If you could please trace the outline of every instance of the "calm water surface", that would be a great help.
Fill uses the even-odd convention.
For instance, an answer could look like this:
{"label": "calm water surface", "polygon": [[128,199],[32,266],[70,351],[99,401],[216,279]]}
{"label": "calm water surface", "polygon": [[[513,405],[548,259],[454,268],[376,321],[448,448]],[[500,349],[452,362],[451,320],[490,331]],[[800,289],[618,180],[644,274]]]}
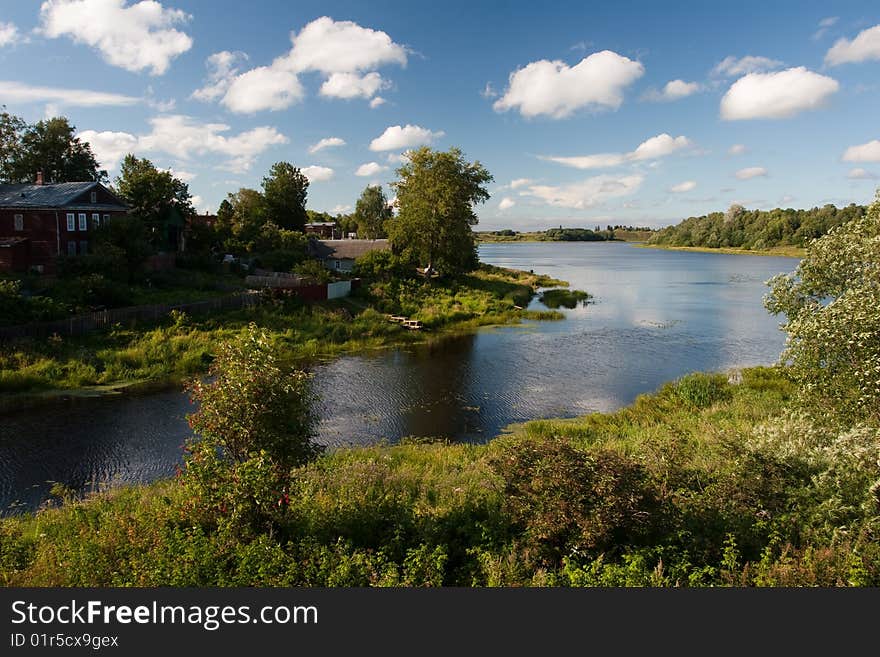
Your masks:
{"label": "calm water surface", "polygon": [[[776,320],[761,305],[765,281],[774,274],[795,269],[797,259],[651,250],[620,243],[514,243],[481,245],[480,258],[487,263],[550,274],[594,295],[594,303],[566,312],[566,320],[487,329],[432,345],[343,357],[315,368],[315,383],[321,398],[321,442],[333,446],[398,440],[405,436],[444,436],[463,441],[484,441],[509,424],[534,418],[570,416],[616,409],[671,379],[689,372],[774,363],[785,341]],[[59,481],[84,491],[118,483],[144,482],[171,475],[181,460],[181,445],[188,435],[185,415],[192,410],[186,397],[176,390],[146,395],[74,400],[70,403],[0,416],[0,509],[32,508],[46,498],[50,481]]]}

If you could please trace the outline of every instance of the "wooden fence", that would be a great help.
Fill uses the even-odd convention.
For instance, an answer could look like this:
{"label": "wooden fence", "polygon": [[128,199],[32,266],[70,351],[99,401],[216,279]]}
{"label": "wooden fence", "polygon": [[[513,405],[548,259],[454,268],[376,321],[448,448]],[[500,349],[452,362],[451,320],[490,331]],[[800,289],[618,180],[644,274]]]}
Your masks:
{"label": "wooden fence", "polygon": [[161,304],[134,306],[95,312],[71,317],[61,320],[6,327],[0,327],[0,340],[8,340],[27,337],[47,337],[54,334],[70,336],[75,336],[108,328],[115,324],[131,325],[139,321],[156,321],[175,310],[194,315],[250,307],[260,304],[261,296],[259,292],[251,290],[241,293],[202,301],[173,304]]}

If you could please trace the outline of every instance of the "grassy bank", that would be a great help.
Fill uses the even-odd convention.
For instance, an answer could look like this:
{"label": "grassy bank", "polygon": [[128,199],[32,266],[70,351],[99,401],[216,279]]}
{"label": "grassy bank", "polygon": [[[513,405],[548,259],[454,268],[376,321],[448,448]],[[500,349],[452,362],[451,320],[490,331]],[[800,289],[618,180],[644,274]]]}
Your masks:
{"label": "grassy bank", "polygon": [[606,236],[599,240],[568,240],[560,239],[543,231],[523,232],[514,232],[510,234],[505,231],[494,231],[475,232],[478,243],[537,242],[582,241],[614,241],[637,242],[645,241],[653,235],[655,231],[647,230],[619,230],[615,229],[612,237],[604,231],[597,233]]}
{"label": "grassy bank", "polygon": [[738,255],[778,256],[802,258],[806,252],[804,248],[792,246],[779,246],[763,249],[753,249],[699,247],[672,246],[657,244],[638,244],[639,248],[647,248],[680,251],[711,253],[718,253]]}
{"label": "grassy bank", "polygon": [[[793,387],[780,369],[746,369],[737,384],[720,375],[691,375],[615,413],[525,423],[486,445],[409,444],[338,450],[292,472],[284,491],[262,489],[253,476],[241,478],[214,506],[192,494],[182,479],[114,490],[32,515],[0,520],[0,584],[29,586],[436,585],[697,586],[720,585],[880,585],[880,548],[876,538],[878,512],[864,495],[877,474],[876,454],[880,441],[876,433],[836,436],[805,428],[783,414]],[[261,508],[256,523],[243,510]]]}
{"label": "grassy bank", "polygon": [[[539,287],[565,285],[565,282],[526,272],[483,266],[477,271],[450,283],[395,281],[368,285],[353,299],[306,305],[293,300],[277,300],[249,309],[196,318],[176,313],[157,325],[142,325],[132,328],[118,326],[109,331],[76,338],[27,339],[0,345],[0,399],[13,406],[23,394],[34,400],[59,391],[77,391],[93,394],[127,383],[179,381],[206,370],[218,346],[253,323],[270,331],[278,352],[291,362],[331,356],[335,354],[430,339],[448,331],[461,331],[485,325],[511,323],[526,319],[560,319],[559,313],[523,311]],[[410,331],[386,319],[385,314],[404,315],[423,322],[423,331]]]}

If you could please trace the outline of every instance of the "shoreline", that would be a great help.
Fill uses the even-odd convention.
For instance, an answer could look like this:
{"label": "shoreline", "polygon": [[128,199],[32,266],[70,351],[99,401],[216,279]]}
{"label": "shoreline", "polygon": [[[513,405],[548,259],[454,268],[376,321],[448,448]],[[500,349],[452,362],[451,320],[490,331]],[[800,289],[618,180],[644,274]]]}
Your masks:
{"label": "shoreline", "polygon": [[798,247],[788,246],[782,247],[772,247],[771,249],[749,250],[739,248],[723,247],[716,248],[706,247],[695,247],[677,246],[642,243],[634,243],[637,248],[642,248],[675,251],[737,255],[768,256],[782,257],[803,258],[806,251],[803,247]]}

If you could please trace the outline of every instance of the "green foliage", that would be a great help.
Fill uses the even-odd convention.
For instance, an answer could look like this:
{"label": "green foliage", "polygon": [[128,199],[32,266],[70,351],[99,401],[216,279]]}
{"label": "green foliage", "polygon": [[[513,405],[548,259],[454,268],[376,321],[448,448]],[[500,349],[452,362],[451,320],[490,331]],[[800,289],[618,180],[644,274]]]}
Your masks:
{"label": "green foliage", "polygon": [[191,426],[199,436],[200,453],[219,453],[218,458],[240,463],[263,452],[283,467],[299,465],[313,458],[318,450],[313,442],[316,420],[312,406],[312,394],[309,377],[305,372],[283,370],[274,352],[269,333],[252,325],[243,334],[223,345],[210,368],[208,382],[197,379],[188,384],[193,400],[198,403],[198,410],[188,417]]}
{"label": "green foliage", "polygon": [[389,281],[393,279],[402,280],[415,277],[415,265],[411,262],[389,250],[375,250],[366,253],[356,260],[353,271],[353,275],[373,281]]}
{"label": "green foliage", "polygon": [[446,152],[437,152],[425,146],[410,152],[406,163],[397,170],[399,180],[392,185],[397,193],[398,214],[386,222],[387,230],[394,251],[407,259],[446,274],[454,275],[473,270],[477,264],[475,237],[470,227],[478,223],[473,206],[490,198],[485,186],[494,179],[479,162],[467,163],[459,149],[453,148]]}
{"label": "green foliage", "polygon": [[700,409],[708,407],[715,403],[729,398],[730,392],[726,377],[720,374],[693,373],[685,376],[675,382],[673,389],[676,396],[684,402]]}
{"label": "green foliage", "polygon": [[298,231],[302,231],[307,220],[306,203],[309,180],[298,168],[286,162],[276,162],[270,169],[269,173],[262,181],[266,220],[284,229]]}
{"label": "green foliage", "polygon": [[385,223],[392,217],[392,210],[380,185],[372,186],[367,185],[357,202],[354,217],[357,224],[357,234],[362,239],[377,239],[386,237]]}
{"label": "green foliage", "polygon": [[581,290],[559,289],[551,289],[543,292],[539,299],[547,308],[556,309],[562,307],[573,309],[580,305],[584,305],[592,298],[590,294]]}
{"label": "green foliage", "polygon": [[23,324],[34,321],[44,321],[62,317],[66,313],[66,308],[52,299],[44,296],[23,296],[21,289],[21,282],[16,280],[8,280],[0,279],[0,325],[12,325]]}
{"label": "green foliage", "polygon": [[303,277],[311,280],[319,284],[327,283],[331,281],[331,273],[320,261],[313,259],[307,259],[302,262],[293,268],[293,272]]}
{"label": "green foliage", "polygon": [[810,241],[823,235],[833,228],[864,215],[865,207],[852,204],[843,208],[827,205],[806,210],[784,209],[778,208],[770,211],[748,210],[739,205],[734,204],[726,211],[686,219],[679,224],[662,229],[651,236],[648,242],[652,244],[671,246],[754,249],[758,250],[781,246],[806,246]]}
{"label": "green foliage", "polygon": [[44,182],[49,183],[92,181],[106,182],[108,172],[101,170],[89,144],[76,137],[76,129],[65,116],[42,120],[29,126],[21,119],[4,112],[0,116],[0,182],[17,183],[34,183],[37,172],[42,172]]}
{"label": "green foliage", "polygon": [[799,387],[804,407],[813,410],[817,418],[832,417],[849,424],[859,421],[880,422],[880,314],[877,310],[880,305],[880,195],[864,215],[834,229],[808,246],[806,255],[793,275],[779,275],[768,281],[771,291],[765,299],[765,306],[775,314],[784,314],[787,320],[783,327],[789,338],[781,360],[791,363],[792,374]]}

